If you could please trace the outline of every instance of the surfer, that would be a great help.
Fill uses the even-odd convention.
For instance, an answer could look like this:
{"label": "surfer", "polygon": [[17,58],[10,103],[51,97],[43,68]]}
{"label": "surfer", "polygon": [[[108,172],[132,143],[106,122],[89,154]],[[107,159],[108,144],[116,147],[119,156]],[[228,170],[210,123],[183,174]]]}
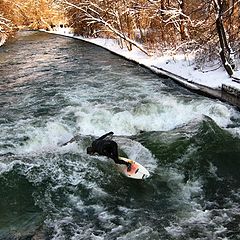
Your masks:
{"label": "surfer", "polygon": [[120,159],[119,160],[118,153],[118,146],[116,142],[112,140],[108,139],[106,139],[106,137],[114,134],[113,132],[110,132],[105,134],[99,138],[93,141],[91,146],[87,148],[87,154],[93,155],[91,154],[97,153],[100,155],[106,156],[112,159],[113,159],[116,164],[123,164],[127,165],[127,171],[131,171],[131,162],[127,162]]}

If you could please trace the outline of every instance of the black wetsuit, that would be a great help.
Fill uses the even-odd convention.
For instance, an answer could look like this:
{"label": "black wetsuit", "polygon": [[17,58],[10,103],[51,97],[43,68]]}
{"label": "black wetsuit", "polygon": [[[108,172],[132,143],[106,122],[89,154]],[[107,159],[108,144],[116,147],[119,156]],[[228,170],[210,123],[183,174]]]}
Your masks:
{"label": "black wetsuit", "polygon": [[103,155],[108,157],[114,160],[115,163],[119,164],[123,164],[128,165],[125,161],[119,159],[118,156],[118,146],[116,142],[112,140],[106,139],[104,139],[108,136],[113,134],[113,132],[108,132],[110,133],[105,134],[92,142],[92,150],[100,155]]}

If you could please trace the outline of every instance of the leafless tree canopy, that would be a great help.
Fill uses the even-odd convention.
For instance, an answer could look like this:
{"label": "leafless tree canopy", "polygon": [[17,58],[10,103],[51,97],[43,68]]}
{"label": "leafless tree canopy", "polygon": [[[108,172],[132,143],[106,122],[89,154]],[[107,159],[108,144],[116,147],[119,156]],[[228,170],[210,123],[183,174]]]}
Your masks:
{"label": "leafless tree canopy", "polygon": [[53,23],[61,21],[59,20],[64,18],[64,12],[60,6],[59,1],[55,0],[0,0],[0,45],[3,44],[6,39],[13,35],[15,31],[24,26],[26,26],[31,29],[38,29],[42,28],[49,29]]}
{"label": "leafless tree canopy", "polygon": [[[94,37],[106,37],[119,39],[121,46],[125,43],[130,51],[132,47],[131,42],[126,41],[125,37],[141,44],[150,52],[156,51],[164,53],[165,48],[169,48],[181,51],[198,50],[197,62],[200,67],[219,58],[220,48],[224,53],[221,58],[222,61],[233,61],[230,55],[234,53],[239,55],[239,37],[240,23],[239,19],[240,11],[240,0],[205,0],[201,1],[185,0],[114,0],[64,0],[70,22],[74,29],[76,34]],[[109,26],[113,27],[110,30]],[[116,33],[121,33],[121,36]]]}
{"label": "leafless tree canopy", "polygon": [[183,52],[196,51],[196,63],[199,68],[210,63],[220,61],[230,76],[235,66],[234,59],[239,59],[240,53],[239,45],[240,33],[240,0],[204,0],[200,1],[188,0],[27,0],[0,0],[0,44],[16,30],[16,27],[25,25],[33,29],[45,28],[49,29],[53,24],[58,22],[66,17],[70,25],[76,34],[88,37],[97,37],[112,38],[116,39],[121,46],[126,46],[130,50],[134,46],[140,49],[147,54],[155,53],[164,54],[166,48],[176,52],[182,51]]}

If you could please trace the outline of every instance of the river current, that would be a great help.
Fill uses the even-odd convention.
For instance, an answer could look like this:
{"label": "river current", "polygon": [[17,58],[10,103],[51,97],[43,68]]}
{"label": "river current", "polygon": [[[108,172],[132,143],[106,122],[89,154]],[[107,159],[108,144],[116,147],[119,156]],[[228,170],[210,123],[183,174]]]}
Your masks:
{"label": "river current", "polygon": [[[36,32],[22,32],[15,41],[0,47],[0,239],[73,239],[136,240],[181,239],[240,239],[240,174],[240,114],[234,107],[224,103],[194,94],[174,83],[169,79],[162,79],[149,71],[93,45],[78,40]],[[109,131],[114,131],[114,140],[118,143],[121,155],[139,161],[150,171],[151,177],[143,181],[128,179],[117,172],[112,161],[104,157],[86,155],[86,149],[93,139]],[[61,145],[76,135],[76,141],[65,146]]]}

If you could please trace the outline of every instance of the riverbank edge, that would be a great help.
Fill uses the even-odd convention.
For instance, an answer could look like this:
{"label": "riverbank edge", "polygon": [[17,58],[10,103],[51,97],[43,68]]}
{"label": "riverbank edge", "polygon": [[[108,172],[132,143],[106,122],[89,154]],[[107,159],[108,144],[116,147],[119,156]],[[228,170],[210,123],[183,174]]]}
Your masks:
{"label": "riverbank edge", "polygon": [[240,98],[234,94],[230,94],[227,90],[227,88],[223,88],[219,89],[213,88],[193,82],[189,81],[189,80],[169,71],[166,70],[153,65],[149,66],[134,59],[126,56],[120,53],[116,52],[111,49],[106,47],[106,46],[101,45],[80,36],[75,36],[71,34],[68,34],[51,31],[46,31],[44,30],[40,32],[45,32],[51,34],[59,35],[60,36],[72,38],[92,44],[102,48],[112,53],[113,54],[135,63],[147,69],[148,69],[155,74],[161,77],[165,78],[169,78],[179,85],[193,92],[206,97],[214,99],[217,99],[221,101],[229,104],[235,107],[240,111]]}

